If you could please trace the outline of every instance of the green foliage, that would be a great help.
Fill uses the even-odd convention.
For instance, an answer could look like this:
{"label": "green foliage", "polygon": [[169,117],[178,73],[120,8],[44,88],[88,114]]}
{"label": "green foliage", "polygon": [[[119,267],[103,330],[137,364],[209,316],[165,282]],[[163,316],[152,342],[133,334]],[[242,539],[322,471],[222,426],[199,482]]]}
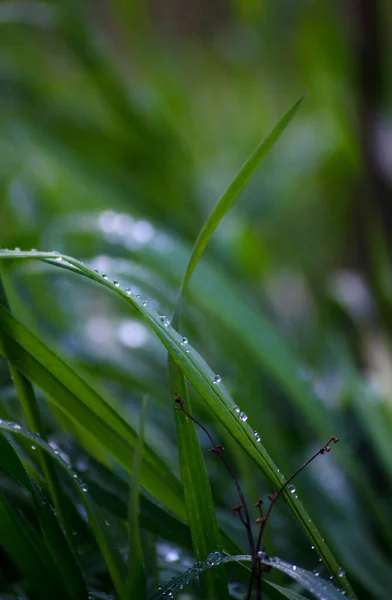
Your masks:
{"label": "green foliage", "polygon": [[[268,523],[263,551],[263,600],[344,597],[389,600],[392,583],[389,558],[392,551],[390,324],[391,304],[389,223],[387,213],[387,135],[371,139],[375,114],[367,112],[360,58],[347,42],[354,36],[329,2],[282,2],[190,2],[188,16],[180,3],[147,3],[49,1],[43,3],[3,2],[0,8],[1,83],[0,260],[0,591],[1,599],[127,600],[131,598],[246,599],[250,575],[248,541],[237,514],[230,509],[238,502],[234,483],[201,430],[175,406],[174,397],[180,395],[187,410],[225,447],[225,455],[243,488],[256,534],[256,500],[272,493],[333,434],[342,440],[332,453],[318,457],[282,495]],[[389,89],[390,69],[386,63],[373,71],[387,80],[371,88],[381,134],[387,97],[376,108],[377,92]],[[303,88],[309,92],[299,111],[300,100],[278,121]],[[384,6],[385,27],[390,27],[392,12]],[[362,109],[360,135],[352,125]]]}

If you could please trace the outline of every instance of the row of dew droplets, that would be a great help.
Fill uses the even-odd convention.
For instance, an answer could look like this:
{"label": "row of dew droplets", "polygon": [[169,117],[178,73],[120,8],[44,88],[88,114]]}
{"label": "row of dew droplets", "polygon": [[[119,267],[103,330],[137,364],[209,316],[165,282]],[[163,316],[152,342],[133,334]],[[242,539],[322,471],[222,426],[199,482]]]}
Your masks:
{"label": "row of dew droplets", "polygon": [[[234,411],[242,422],[246,422],[248,419],[248,415],[244,412],[237,406],[234,406]],[[213,384],[218,384],[222,382],[222,377],[218,374],[214,376],[213,380]],[[261,437],[257,430],[252,431],[256,441],[256,442],[260,442],[261,441]]]}
{"label": "row of dew droplets", "polygon": [[[248,418],[247,414],[238,407],[237,406],[233,409],[237,415],[242,422],[246,422]],[[188,346],[189,340],[185,337],[183,337],[180,344],[185,350],[186,355],[190,353],[190,349]],[[159,319],[165,327],[169,327],[171,323],[170,319],[165,315],[160,315]],[[219,385],[222,381],[222,377],[218,374],[213,376],[212,381],[214,385]],[[256,442],[261,442],[261,437],[257,430],[254,430],[253,433]],[[117,289],[121,286],[118,281],[114,279],[113,284]],[[125,292],[128,296],[132,296],[132,292],[130,288],[126,288]],[[147,301],[142,299],[141,303],[143,307],[147,307]],[[104,280],[108,280],[108,276],[104,273],[101,275]],[[136,295],[136,299],[140,299],[140,295]]]}
{"label": "row of dew droplets", "polygon": [[[305,583],[305,587],[320,600],[326,600],[328,596],[324,594],[331,590],[329,582],[324,579],[320,578],[319,582],[316,582],[309,579],[308,572],[294,565],[290,565],[277,557],[268,559],[268,564],[276,567],[280,570],[287,573],[289,569],[294,573],[299,574],[293,578],[303,584],[307,579],[307,586]],[[342,589],[333,588],[344,596],[347,597],[347,593]],[[339,569],[338,574],[339,577],[343,577],[345,573],[343,569]],[[319,573],[312,572],[318,578]],[[284,567],[279,569],[279,565]],[[332,580],[333,576],[328,579]]]}

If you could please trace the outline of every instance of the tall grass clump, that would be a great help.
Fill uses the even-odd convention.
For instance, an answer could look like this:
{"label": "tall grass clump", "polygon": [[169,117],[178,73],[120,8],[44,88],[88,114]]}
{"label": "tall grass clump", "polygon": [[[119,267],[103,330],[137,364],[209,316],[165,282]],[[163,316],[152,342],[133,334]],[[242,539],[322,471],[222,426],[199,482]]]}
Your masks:
{"label": "tall grass clump", "polygon": [[[373,115],[382,86],[372,79],[371,96],[349,35],[328,3],[267,3],[261,12],[254,2],[194,2],[188,15],[182,3],[102,2],[2,2],[0,9],[1,82],[0,259],[0,594],[1,600],[177,600],[390,599],[392,536],[391,480],[392,469],[390,237],[388,231],[387,135],[372,139],[375,125],[387,128],[384,110]],[[289,106],[302,88],[308,89],[279,120],[281,105]],[[374,70],[375,77],[389,76],[386,65]],[[259,131],[271,131],[259,142]]]}

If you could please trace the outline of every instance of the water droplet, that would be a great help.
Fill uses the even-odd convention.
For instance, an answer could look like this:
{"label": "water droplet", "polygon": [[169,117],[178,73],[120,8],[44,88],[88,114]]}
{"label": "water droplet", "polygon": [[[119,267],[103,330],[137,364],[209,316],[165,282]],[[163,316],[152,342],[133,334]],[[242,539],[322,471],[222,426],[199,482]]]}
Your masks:
{"label": "water droplet", "polygon": [[136,294],[136,298],[139,299],[140,299],[140,294]]}
{"label": "water droplet", "polygon": [[222,380],[221,376],[217,374],[217,376],[216,374],[213,380],[213,383],[216,384],[220,383]]}
{"label": "water droplet", "polygon": [[115,287],[119,287],[120,284],[119,283],[116,279],[115,281],[114,279],[113,284]]}
{"label": "water droplet", "polygon": [[164,315],[160,316],[159,318],[163,323],[165,327],[168,327],[170,324],[170,319]]}
{"label": "water droplet", "polygon": [[247,414],[245,412],[241,412],[239,415],[240,420],[244,422],[246,422],[248,418]]}
{"label": "water droplet", "polygon": [[108,278],[107,274],[102,274],[102,278],[105,280],[109,279]]}
{"label": "water droplet", "polygon": [[146,307],[147,305],[147,301],[145,300],[144,299],[141,303],[143,307]]}
{"label": "water droplet", "polygon": [[21,251],[20,247],[15,247],[14,251],[16,252],[20,252]]}
{"label": "water droplet", "polygon": [[73,473],[73,478],[76,479],[78,478],[78,475],[75,473]]}
{"label": "water droplet", "polygon": [[237,406],[234,407],[234,412],[239,415],[241,411],[239,407]]}
{"label": "water droplet", "polygon": [[94,272],[98,274],[99,274],[99,273],[98,269],[94,269]]}
{"label": "water droplet", "polygon": [[261,437],[259,433],[255,430],[253,433],[256,440],[256,442],[260,442],[261,441]]}
{"label": "water droplet", "polygon": [[188,339],[185,337],[183,337],[180,343],[182,345],[187,345],[188,343]]}
{"label": "water droplet", "polygon": [[311,550],[314,550],[315,548],[315,547],[313,544],[311,547]]}
{"label": "water droplet", "polygon": [[339,578],[344,576],[345,575],[345,571],[340,567],[339,566],[338,572],[338,576]]}
{"label": "water droplet", "polygon": [[129,296],[133,295],[132,294],[132,290],[130,288],[126,288],[128,289],[125,289],[125,293]]}
{"label": "water droplet", "polygon": [[63,261],[62,260],[62,257],[61,257],[59,252],[58,251],[54,251],[52,254],[55,256],[55,260],[59,262]]}
{"label": "water droplet", "polygon": [[297,570],[297,566],[296,565],[292,565],[292,570],[295,571]]}
{"label": "water droplet", "polygon": [[317,577],[320,575],[319,571],[315,570],[313,570],[314,575]]}
{"label": "water droplet", "polygon": [[291,494],[295,494],[296,490],[296,489],[293,485],[289,485],[289,487],[288,488]]}
{"label": "water droplet", "polygon": [[36,450],[36,446],[32,445],[31,444],[31,449],[34,450]]}
{"label": "water droplet", "polygon": [[213,552],[209,554],[206,561],[209,566],[211,566],[219,564],[223,558],[223,554],[219,552]]}
{"label": "water droplet", "polygon": [[83,492],[87,492],[88,490],[87,486],[84,484],[83,485],[82,483],[81,488]]}
{"label": "water droplet", "polygon": [[16,424],[13,424],[12,427],[15,431],[18,431],[22,429],[20,425]]}
{"label": "water droplet", "polygon": [[189,354],[190,353],[190,349],[188,347],[185,351],[186,354]]}
{"label": "water droplet", "polygon": [[104,522],[106,526],[110,526],[110,522],[107,520],[104,521]]}

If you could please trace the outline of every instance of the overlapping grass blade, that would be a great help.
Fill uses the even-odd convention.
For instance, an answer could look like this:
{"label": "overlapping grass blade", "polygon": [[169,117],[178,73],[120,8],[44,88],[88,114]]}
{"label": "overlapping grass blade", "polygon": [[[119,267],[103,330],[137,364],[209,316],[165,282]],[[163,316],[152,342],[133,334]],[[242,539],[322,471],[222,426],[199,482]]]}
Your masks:
{"label": "overlapping grass blade", "polygon": [[[112,457],[130,472],[130,454],[136,443],[136,432],[115,408],[115,400],[111,405],[89,385],[72,369],[26,329],[10,314],[0,306],[0,327],[3,337],[0,347],[0,352],[8,357],[11,363],[47,394],[50,401],[80,427],[88,427],[89,435],[93,435]],[[170,472],[164,463],[147,444],[143,457],[145,464],[143,471],[143,486],[171,510],[181,518],[185,519],[180,483]]]}
{"label": "overlapping grass blade", "polygon": [[[237,414],[234,410],[234,403],[223,383],[215,384],[215,374],[194,348],[188,345],[189,353],[185,352],[182,342],[182,337],[163,319],[151,308],[142,304],[142,299],[130,296],[124,291],[101,277],[82,263],[68,256],[57,256],[63,261],[69,264],[71,270],[77,269],[82,274],[108,288],[122,297],[133,306],[136,311],[144,317],[184,374],[196,389],[209,408],[265,474],[275,489],[279,489],[285,480],[264,447],[261,442],[257,442],[250,426],[239,419]],[[284,493],[284,497],[287,503],[330,571],[337,580],[339,571],[339,564],[298,498],[286,489]],[[34,258],[49,261],[57,265],[52,253],[38,253],[1,251],[0,258],[14,258],[18,255],[21,259]],[[348,594],[355,598],[354,592],[344,575],[341,579],[341,584]]]}

